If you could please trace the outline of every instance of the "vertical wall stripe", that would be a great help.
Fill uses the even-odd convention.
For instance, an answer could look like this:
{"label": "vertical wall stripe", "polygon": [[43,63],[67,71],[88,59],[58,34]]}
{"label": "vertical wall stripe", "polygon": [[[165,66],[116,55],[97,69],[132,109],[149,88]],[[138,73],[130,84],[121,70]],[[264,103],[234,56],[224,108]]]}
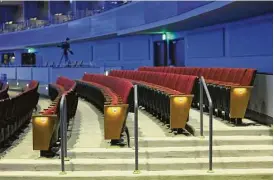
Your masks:
{"label": "vertical wall stripe", "polygon": [[229,32],[227,26],[225,26],[223,30],[224,32],[224,56],[226,57],[230,57],[229,51],[230,53],[229,46]]}

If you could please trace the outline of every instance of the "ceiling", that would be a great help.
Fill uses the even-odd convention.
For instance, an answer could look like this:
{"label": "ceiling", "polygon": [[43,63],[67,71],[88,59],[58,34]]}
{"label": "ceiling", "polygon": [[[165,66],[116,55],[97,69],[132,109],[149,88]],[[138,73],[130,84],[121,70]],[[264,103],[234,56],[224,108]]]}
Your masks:
{"label": "ceiling", "polygon": [[169,24],[150,29],[141,32],[149,33],[166,31],[168,31],[173,32],[187,30],[214,25],[219,24],[230,22],[238,20],[257,16],[269,13],[273,14],[273,2],[271,1],[237,1],[232,3],[231,3],[221,8],[201,14],[202,15],[195,16],[185,20],[171,24]]}

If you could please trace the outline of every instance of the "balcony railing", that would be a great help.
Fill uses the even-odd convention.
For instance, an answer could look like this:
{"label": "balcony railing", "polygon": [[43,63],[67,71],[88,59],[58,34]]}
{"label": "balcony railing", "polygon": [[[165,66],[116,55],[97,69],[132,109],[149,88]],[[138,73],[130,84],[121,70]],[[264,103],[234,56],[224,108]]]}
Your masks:
{"label": "balcony railing", "polygon": [[[110,10],[111,9],[99,9],[97,10],[80,10],[75,12],[77,13],[73,14],[70,10],[68,13],[64,14],[59,14],[51,16],[51,18],[47,20],[36,20],[38,19],[32,20],[27,20],[23,22],[19,22],[0,24],[0,34],[3,33],[14,32],[21,31],[29,29],[41,28],[42,27],[49,26],[55,24],[59,24],[75,20],[91,16]],[[132,1],[127,1],[124,3],[118,5],[121,6],[129,3]],[[114,7],[115,8],[118,6]]]}

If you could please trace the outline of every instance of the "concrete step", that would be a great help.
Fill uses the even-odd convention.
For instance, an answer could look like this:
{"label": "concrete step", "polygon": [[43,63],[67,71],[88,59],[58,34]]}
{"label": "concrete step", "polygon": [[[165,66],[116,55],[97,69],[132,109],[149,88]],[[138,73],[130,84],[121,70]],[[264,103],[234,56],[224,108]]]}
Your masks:
{"label": "concrete step", "polygon": [[[257,128],[255,127],[234,127],[230,129],[219,129],[221,130],[215,129],[214,132],[214,136],[272,136],[273,134],[273,129],[269,127],[263,126]],[[200,134],[199,130],[196,130],[194,133],[195,136],[200,136]],[[204,133],[205,136],[207,136],[209,135],[209,131],[207,130],[205,130]]]}
{"label": "concrete step", "polygon": [[[196,146],[208,146],[209,141],[207,136],[203,138],[199,137],[139,137],[139,147],[175,147]],[[213,140],[213,142],[214,146],[231,145],[271,145],[273,144],[273,140],[272,136],[215,136]],[[132,144],[134,144],[134,138],[131,139]]]}
{"label": "concrete step", "polygon": [[[197,158],[208,157],[208,146],[197,146],[195,147],[163,147],[151,148],[139,147],[139,157],[142,158],[186,158],[190,157]],[[255,145],[257,146],[251,145],[230,145],[226,146],[213,146],[213,157],[240,157],[261,156],[272,156],[273,149],[271,145]],[[109,159],[128,159],[134,157],[134,148],[75,148],[68,151],[69,157],[76,158],[88,158]]]}
{"label": "concrete step", "polygon": [[78,180],[103,180],[141,180],[145,179],[150,180],[201,180],[226,180],[231,179],[236,180],[271,180],[273,175],[273,168],[263,169],[253,169],[214,169],[214,172],[212,173],[205,170],[195,170],[163,171],[142,171],[138,174],[134,174],[132,170],[130,171],[77,171],[62,173],[57,169],[54,171],[4,171],[0,172],[0,180],[17,180],[21,179],[36,180],[46,180],[50,179],[55,180],[55,179]]}
{"label": "concrete step", "polygon": [[[208,170],[208,158],[156,158],[154,159],[139,159],[139,169],[142,170],[154,171],[175,170],[191,170],[200,169]],[[69,161],[65,162],[67,171],[98,171],[111,170],[115,171],[124,170],[133,170],[135,166],[134,159],[72,159]],[[236,169],[259,168],[272,168],[273,161],[272,160],[272,156],[266,156],[262,157],[219,157],[213,159],[214,164],[214,168],[221,169],[221,168],[228,169]],[[9,160],[0,160],[0,171],[54,171],[60,167],[60,160],[58,159],[49,160],[45,159],[35,160],[7,159]]]}

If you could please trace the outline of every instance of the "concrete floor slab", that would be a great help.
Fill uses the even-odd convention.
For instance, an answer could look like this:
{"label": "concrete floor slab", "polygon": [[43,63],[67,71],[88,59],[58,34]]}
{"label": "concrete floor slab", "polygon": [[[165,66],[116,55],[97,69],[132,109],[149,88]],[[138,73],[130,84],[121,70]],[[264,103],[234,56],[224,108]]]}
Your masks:
{"label": "concrete floor slab", "polygon": [[103,142],[103,136],[104,138],[102,123],[102,114],[91,105],[87,102],[79,99],[78,104],[78,106],[75,119],[73,120],[74,124],[72,128],[72,133],[70,138],[68,142],[68,147],[70,148],[95,147],[101,147]]}

